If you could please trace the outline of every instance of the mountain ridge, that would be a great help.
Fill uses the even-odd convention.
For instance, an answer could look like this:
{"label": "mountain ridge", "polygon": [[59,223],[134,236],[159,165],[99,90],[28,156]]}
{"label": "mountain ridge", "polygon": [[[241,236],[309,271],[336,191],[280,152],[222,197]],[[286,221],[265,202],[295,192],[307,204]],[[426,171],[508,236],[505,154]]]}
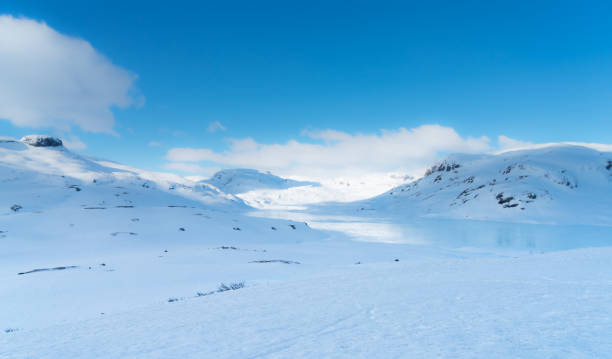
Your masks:
{"label": "mountain ridge", "polygon": [[[104,202],[108,205],[115,206],[135,205],[139,203],[153,205],[155,201],[162,200],[157,205],[167,204],[196,205],[212,206],[227,209],[244,209],[248,208],[241,199],[226,193],[211,185],[204,183],[197,183],[172,174],[145,171],[111,162],[79,155],[62,146],[60,140],[50,136],[26,136],[21,140],[6,138],[0,138],[0,176],[4,194],[0,200],[0,208],[8,208],[16,204],[20,205],[25,212],[30,208],[37,208],[60,205],[56,201],[77,200],[74,193],[88,190],[96,199],[92,198],[97,204]],[[130,190],[119,191],[120,188],[129,188]],[[151,190],[160,195],[152,195]]]}

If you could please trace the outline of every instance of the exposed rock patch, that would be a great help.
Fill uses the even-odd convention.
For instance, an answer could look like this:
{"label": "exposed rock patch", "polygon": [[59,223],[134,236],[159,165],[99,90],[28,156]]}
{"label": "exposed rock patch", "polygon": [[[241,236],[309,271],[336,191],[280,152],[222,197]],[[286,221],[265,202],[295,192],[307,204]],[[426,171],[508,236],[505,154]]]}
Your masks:
{"label": "exposed rock patch", "polygon": [[275,259],[271,260],[259,260],[248,262],[251,263],[275,263],[292,264],[300,264],[300,262],[287,260],[282,260]]}
{"label": "exposed rock patch", "polygon": [[35,269],[28,271],[18,273],[18,275],[22,275],[32,273],[46,271],[54,271],[70,269],[78,268],[78,266],[59,266],[61,267],[47,268],[43,268]]}
{"label": "exposed rock patch", "polygon": [[59,138],[51,136],[45,135],[28,135],[21,138],[21,142],[23,142],[31,146],[38,147],[58,147],[63,146],[63,142]]}

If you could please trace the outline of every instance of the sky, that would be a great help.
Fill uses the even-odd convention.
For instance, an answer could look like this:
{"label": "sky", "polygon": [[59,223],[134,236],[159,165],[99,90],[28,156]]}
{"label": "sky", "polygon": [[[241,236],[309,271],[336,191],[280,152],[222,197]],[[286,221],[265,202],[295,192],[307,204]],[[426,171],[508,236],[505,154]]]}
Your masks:
{"label": "sky", "polygon": [[359,175],[415,170],[451,152],[489,152],[523,144],[566,141],[612,143],[612,22],[608,21],[612,8],[608,2],[530,1],[315,1],[301,2],[279,1],[170,2],[106,1],[101,2],[4,0],[0,4],[0,135],[18,137],[32,133],[47,133],[59,136],[75,151],[146,169],[207,176],[219,168],[252,167],[294,177]]}

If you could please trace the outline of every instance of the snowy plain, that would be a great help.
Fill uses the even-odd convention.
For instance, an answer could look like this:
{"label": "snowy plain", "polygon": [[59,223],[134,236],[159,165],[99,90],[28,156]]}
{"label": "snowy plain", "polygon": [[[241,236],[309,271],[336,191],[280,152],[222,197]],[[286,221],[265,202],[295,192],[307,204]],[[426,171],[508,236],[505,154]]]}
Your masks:
{"label": "snowy plain", "polygon": [[[531,168],[511,155],[472,159],[478,166],[470,166],[465,158],[455,158],[458,174],[445,170],[440,180],[428,175],[418,182],[429,199],[414,202],[412,182],[400,188],[412,188],[402,199],[386,193],[367,202],[321,205],[298,211],[255,210],[244,203],[238,193],[228,193],[211,183],[196,182],[171,175],[146,172],[105,161],[82,157],[61,147],[34,147],[17,140],[0,140],[0,358],[603,358],[612,357],[612,231],[610,226],[610,175],[606,166],[611,154],[569,147],[528,153]],[[450,204],[466,188],[478,188],[481,181],[489,186],[476,190],[483,194],[460,204],[460,211]],[[512,191],[514,198],[501,204],[491,177],[500,177],[506,199]],[[502,205],[530,199],[529,193],[536,193],[537,200],[524,209]],[[515,179],[502,172],[514,162]],[[424,219],[413,215],[424,208],[431,209]],[[496,220],[482,220],[484,212]],[[564,179],[579,183],[574,189]],[[576,220],[566,225],[562,222],[571,217]]]}

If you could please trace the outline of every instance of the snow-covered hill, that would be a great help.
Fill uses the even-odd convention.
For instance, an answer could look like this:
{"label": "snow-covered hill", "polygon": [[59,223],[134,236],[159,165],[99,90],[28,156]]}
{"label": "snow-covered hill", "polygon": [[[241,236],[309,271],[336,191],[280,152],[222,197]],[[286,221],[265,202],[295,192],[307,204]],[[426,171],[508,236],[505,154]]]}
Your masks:
{"label": "snow-covered hill", "polygon": [[250,191],[263,189],[272,190],[277,190],[286,189],[294,187],[307,186],[318,186],[319,184],[315,182],[297,181],[279,177],[268,172],[266,173],[251,169],[229,169],[219,171],[213,175],[210,179],[199,182],[213,185],[226,193],[237,194],[245,193]]}
{"label": "snow-covered hill", "polygon": [[358,211],[364,213],[389,214],[407,218],[424,217],[468,218],[472,219],[542,223],[612,225],[612,153],[599,151],[582,146],[560,145],[552,145],[542,148],[512,151],[488,155],[452,155],[429,169],[421,179],[395,188],[372,199],[351,204]]}
{"label": "snow-covered hill", "polygon": [[149,172],[117,164],[109,161],[97,160],[78,155],[63,147],[61,140],[48,136],[27,136],[20,140],[5,138],[0,138],[0,213],[6,213],[13,206],[19,206],[21,211],[40,210],[47,206],[57,207],[63,202],[73,200],[83,207],[118,207],[146,205],[189,205],[212,206],[218,209],[237,209],[246,207],[239,198],[223,192],[214,186],[204,183],[196,183],[175,175],[164,173]]}

